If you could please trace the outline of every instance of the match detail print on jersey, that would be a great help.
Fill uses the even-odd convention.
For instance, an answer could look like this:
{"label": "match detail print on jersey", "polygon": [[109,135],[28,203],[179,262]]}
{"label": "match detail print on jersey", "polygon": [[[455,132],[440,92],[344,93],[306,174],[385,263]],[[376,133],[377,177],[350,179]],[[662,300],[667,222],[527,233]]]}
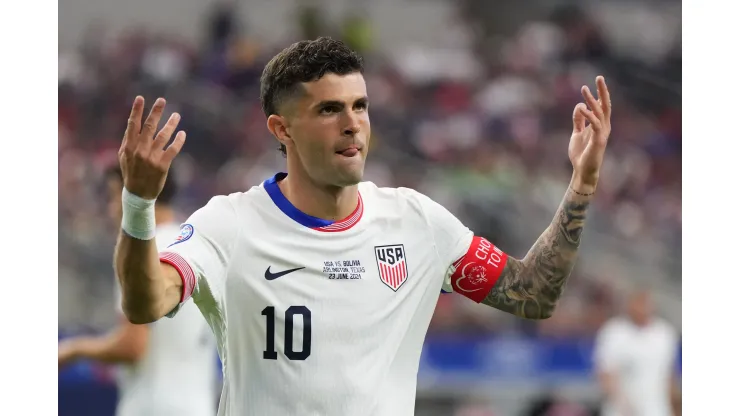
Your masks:
{"label": "match detail print on jersey", "polygon": [[454,291],[463,295],[476,302],[480,303],[490,291],[500,276],[506,263],[508,256],[494,245],[484,238],[475,236],[466,254],[453,264],[454,270],[451,277],[451,284]]}
{"label": "match detail print on jersey", "polygon": [[397,245],[375,246],[375,254],[380,278],[383,283],[394,291],[398,290],[408,278],[408,272],[405,252],[403,244],[395,244]]}

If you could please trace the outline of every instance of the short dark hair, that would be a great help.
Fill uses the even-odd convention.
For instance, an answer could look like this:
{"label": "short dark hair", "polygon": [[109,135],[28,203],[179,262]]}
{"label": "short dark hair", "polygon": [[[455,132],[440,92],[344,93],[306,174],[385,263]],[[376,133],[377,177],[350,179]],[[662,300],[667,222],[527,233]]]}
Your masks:
{"label": "short dark hair", "polygon": [[[178,190],[175,179],[174,181],[169,175],[162,190],[157,198],[157,202],[169,205],[172,201]],[[123,176],[121,168],[117,165],[114,165],[107,168],[104,173],[105,180],[115,179],[121,182],[121,186],[123,186]]]}
{"label": "short dark hair", "polygon": [[[364,71],[364,65],[362,57],[341,41],[332,39],[328,37],[320,37],[312,41],[308,40],[297,42],[286,48],[271,59],[264,68],[260,81],[260,98],[263,111],[267,117],[274,114],[279,114],[280,108],[288,98],[297,92],[301,83],[315,81],[321,78],[327,73],[342,75]],[[285,146],[281,144],[280,151],[285,154]]]}

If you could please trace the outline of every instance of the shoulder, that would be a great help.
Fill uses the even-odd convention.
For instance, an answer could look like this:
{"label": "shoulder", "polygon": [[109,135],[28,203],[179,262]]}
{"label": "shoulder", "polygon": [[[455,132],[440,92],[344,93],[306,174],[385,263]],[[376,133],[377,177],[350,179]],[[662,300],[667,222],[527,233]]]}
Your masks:
{"label": "shoulder", "polygon": [[375,184],[371,182],[362,182],[359,186],[360,193],[366,205],[370,204],[378,206],[390,211],[406,214],[415,213],[425,217],[429,209],[430,205],[435,204],[429,197],[413,189],[402,187],[379,187]]}
{"label": "shoulder", "polygon": [[360,189],[363,200],[366,193],[375,199],[366,202],[366,212],[376,211],[373,215],[376,218],[381,217],[386,220],[398,220],[399,227],[417,234],[428,229],[431,234],[431,241],[436,247],[437,252],[446,257],[443,260],[447,266],[462,256],[468,248],[473,237],[472,231],[467,227],[450,211],[426,195],[409,188],[380,188],[371,183],[363,183]]}
{"label": "shoulder", "polygon": [[609,338],[622,337],[627,333],[628,329],[628,323],[621,317],[615,317],[606,321],[599,331],[599,336],[602,338]]}
{"label": "shoulder", "polygon": [[239,212],[263,203],[266,196],[264,189],[260,186],[254,186],[248,190],[243,192],[236,192],[228,194],[216,195],[212,197],[205,205],[196,212],[204,212],[211,216],[225,217],[236,216]]}
{"label": "shoulder", "polygon": [[227,195],[222,195],[214,197],[209,203],[216,203],[222,206],[229,205],[231,209],[240,213],[242,212],[274,206],[274,203],[265,189],[263,184],[252,186],[252,187],[245,191],[231,193]]}
{"label": "shoulder", "polygon": [[243,195],[247,195],[248,191],[244,193],[235,193],[227,195],[218,195],[211,197],[209,201],[191,214],[179,228],[178,234],[175,239],[175,243],[181,243],[189,240],[194,236],[206,237],[209,241],[218,241],[223,245],[225,241],[233,241],[238,231],[242,226],[241,222],[243,208],[238,205],[243,204]]}
{"label": "shoulder", "polygon": [[671,340],[678,340],[679,336],[677,331],[667,320],[660,318],[655,318],[654,327],[655,331],[659,334],[667,339]]}
{"label": "shoulder", "polygon": [[172,238],[176,237],[179,232],[181,227],[179,223],[172,221],[174,222],[170,222],[157,225],[156,229],[156,233],[158,237],[163,236],[161,237]]}

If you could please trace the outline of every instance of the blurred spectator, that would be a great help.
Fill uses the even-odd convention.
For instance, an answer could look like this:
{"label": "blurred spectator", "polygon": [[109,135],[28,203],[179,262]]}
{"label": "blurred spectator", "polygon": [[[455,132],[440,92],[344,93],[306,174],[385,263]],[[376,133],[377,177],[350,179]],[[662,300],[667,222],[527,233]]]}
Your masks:
{"label": "blurred spectator", "polygon": [[598,379],[604,395],[602,414],[608,416],[640,415],[673,416],[672,400],[676,395],[675,363],[678,351],[678,332],[666,322],[654,314],[652,301],[648,292],[638,291],[630,295],[623,315],[610,319],[600,330],[597,336],[594,358]]}

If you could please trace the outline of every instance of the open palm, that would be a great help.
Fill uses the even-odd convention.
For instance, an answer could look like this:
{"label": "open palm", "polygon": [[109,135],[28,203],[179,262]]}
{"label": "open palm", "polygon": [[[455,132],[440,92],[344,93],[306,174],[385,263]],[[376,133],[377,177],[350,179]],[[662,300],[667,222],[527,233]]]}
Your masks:
{"label": "open palm", "polygon": [[611,129],[610,119],[611,115],[611,103],[609,93],[604,78],[600,75],[596,80],[599,98],[598,100],[594,97],[587,86],[583,86],[581,91],[586,103],[580,103],[575,107],[573,115],[573,132],[569,144],[568,155],[574,169],[574,173],[584,183],[595,186],[598,181],[599,172],[603,162],[604,154]]}

